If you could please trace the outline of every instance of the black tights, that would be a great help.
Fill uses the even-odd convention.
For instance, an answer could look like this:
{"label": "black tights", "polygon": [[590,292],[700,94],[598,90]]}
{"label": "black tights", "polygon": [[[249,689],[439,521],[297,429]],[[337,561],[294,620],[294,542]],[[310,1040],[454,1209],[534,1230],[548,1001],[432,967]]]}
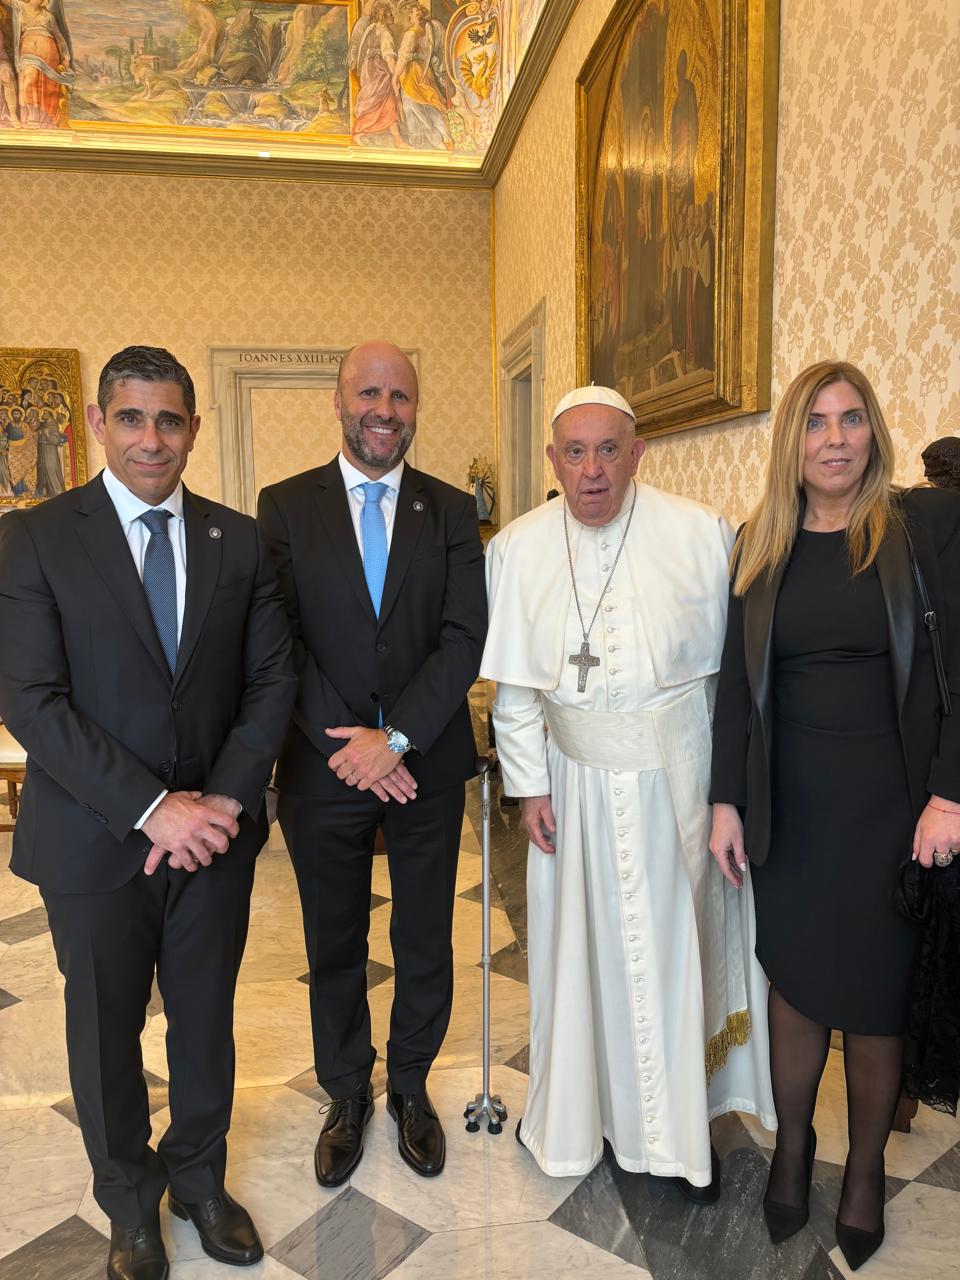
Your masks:
{"label": "black tights", "polygon": [[[847,1225],[873,1231],[879,1224],[884,1202],[883,1154],[901,1092],[902,1062],[902,1037],[861,1035],[844,1032],[844,1062],[847,1091],[849,1149],[838,1216]],[[771,985],[768,1004],[773,1092],[779,1126],[769,1185],[770,1199],[799,1207],[806,1198],[808,1147],[819,1085],[829,1052],[830,1029],[799,1014]]]}

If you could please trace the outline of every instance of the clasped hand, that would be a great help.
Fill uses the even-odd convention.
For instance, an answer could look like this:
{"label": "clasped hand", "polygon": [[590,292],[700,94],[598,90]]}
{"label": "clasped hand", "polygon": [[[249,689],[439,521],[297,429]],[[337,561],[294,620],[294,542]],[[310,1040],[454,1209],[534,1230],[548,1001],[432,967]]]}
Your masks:
{"label": "clasped hand", "polygon": [[215,854],[226,854],[231,841],[239,832],[238,818],[242,808],[239,802],[226,796],[211,794],[205,795],[198,791],[169,792],[155,808],[141,828],[152,842],[144,867],[145,874],[152,875],[166,855],[170,869],[182,869],[192,872],[202,865],[209,866]]}
{"label": "clasped hand", "polygon": [[346,745],[329,757],[329,768],[345,783],[362,791],[369,789],[382,801],[386,802],[391,798],[402,804],[417,797],[417,783],[398,755],[387,744],[387,737],[383,730],[359,726],[326,729],[327,736],[346,740]]}

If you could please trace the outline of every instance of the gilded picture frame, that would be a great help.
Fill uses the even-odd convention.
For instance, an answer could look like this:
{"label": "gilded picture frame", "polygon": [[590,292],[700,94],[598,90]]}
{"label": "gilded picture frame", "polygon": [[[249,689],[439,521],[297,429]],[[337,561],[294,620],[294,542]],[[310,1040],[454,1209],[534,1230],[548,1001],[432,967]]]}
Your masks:
{"label": "gilded picture frame", "polygon": [[85,407],[82,393],[79,352],[71,349],[0,348],[0,514],[32,506],[86,482],[87,468],[84,417]]}
{"label": "gilded picture frame", "polygon": [[777,120],[779,0],[622,0],[614,6],[577,80],[577,308],[578,381],[615,385],[633,405],[641,435],[656,436],[762,411],[770,406],[771,336]]}

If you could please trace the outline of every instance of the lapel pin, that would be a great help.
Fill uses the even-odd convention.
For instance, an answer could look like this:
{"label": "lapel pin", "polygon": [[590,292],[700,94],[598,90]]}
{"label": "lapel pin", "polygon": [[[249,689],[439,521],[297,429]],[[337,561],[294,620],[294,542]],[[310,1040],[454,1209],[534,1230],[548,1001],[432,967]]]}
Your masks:
{"label": "lapel pin", "polygon": [[213,539],[219,539],[222,535],[221,531],[219,527],[214,526],[209,529],[209,537]]}
{"label": "lapel pin", "polygon": [[414,511],[418,512],[422,512],[424,509],[424,502],[418,500],[413,503],[413,507]]}

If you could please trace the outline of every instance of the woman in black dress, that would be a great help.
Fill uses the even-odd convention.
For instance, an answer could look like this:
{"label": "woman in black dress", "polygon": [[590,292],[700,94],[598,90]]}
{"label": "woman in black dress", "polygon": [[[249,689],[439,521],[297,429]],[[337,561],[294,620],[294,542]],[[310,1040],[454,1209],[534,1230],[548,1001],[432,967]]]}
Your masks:
{"label": "woman in black dress", "polygon": [[[847,363],[825,362],[806,369],[788,388],[775,419],[765,494],[735,545],[728,624],[715,712],[711,850],[725,876],[739,886],[749,856],[756,902],[757,954],[770,980],[769,1020],[773,1085],[779,1128],[763,1210],[775,1244],[805,1224],[816,1139],[811,1123],[833,1028],[844,1031],[849,1148],[837,1219],[838,1243],[855,1270],[883,1240],[884,1151],[901,1089],[904,1026],[917,943],[916,927],[897,912],[894,897],[901,865],[912,856],[935,875],[960,843],[960,495],[929,489],[899,493],[892,484],[895,451],[868,379]],[[937,614],[955,714],[943,717],[936,668],[911,567],[911,544]]]}

